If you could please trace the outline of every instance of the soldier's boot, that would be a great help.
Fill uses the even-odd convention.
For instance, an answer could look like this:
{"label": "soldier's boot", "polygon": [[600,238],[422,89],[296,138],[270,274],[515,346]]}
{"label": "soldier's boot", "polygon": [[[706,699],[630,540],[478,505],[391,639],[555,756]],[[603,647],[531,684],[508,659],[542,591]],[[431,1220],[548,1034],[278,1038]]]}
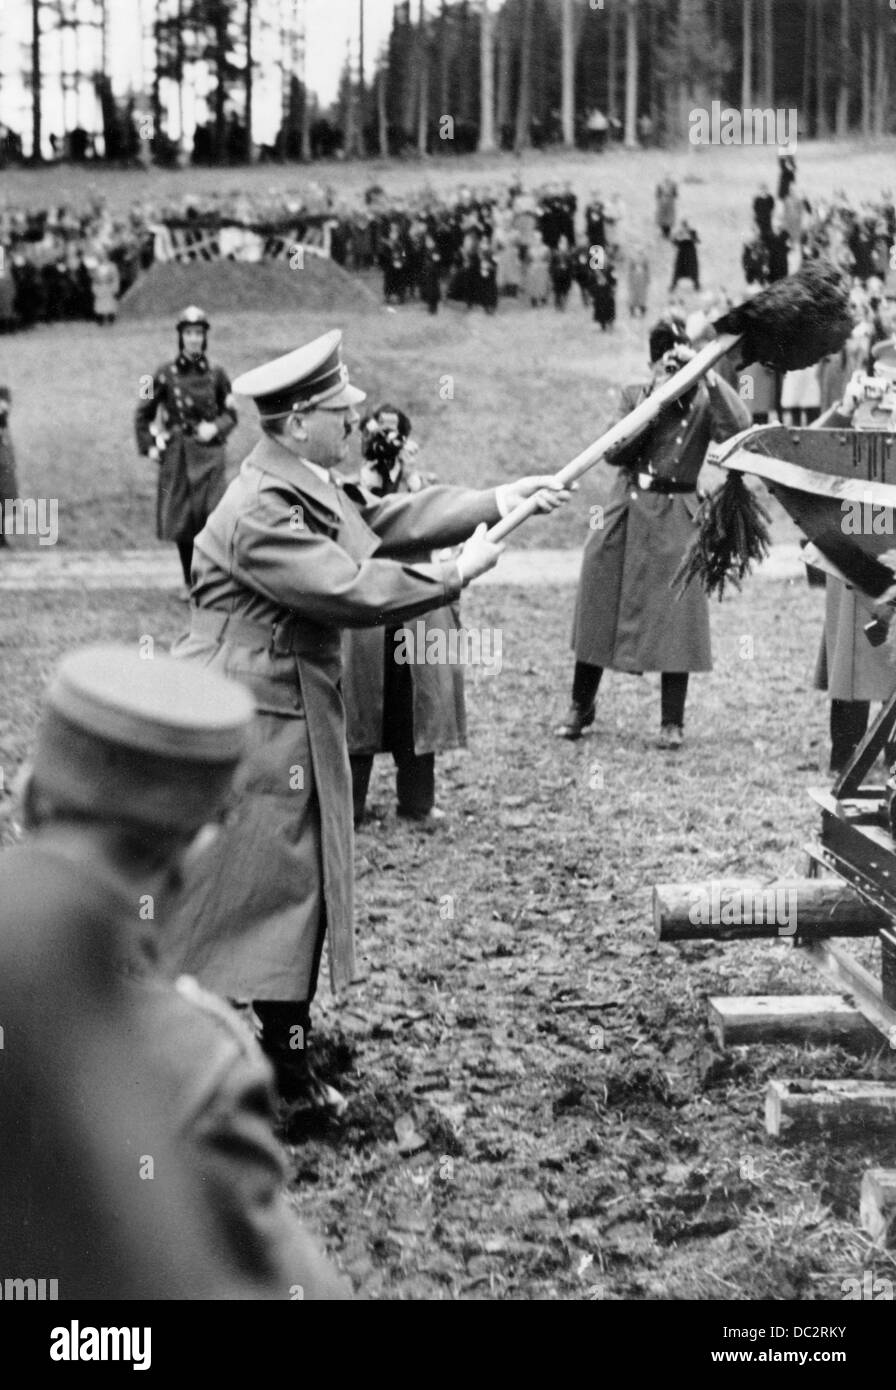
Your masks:
{"label": "soldier's boot", "polygon": [[260,1025],[259,1041],[274,1069],[277,1088],[281,1101],[279,1120],[281,1131],[287,1139],[299,1138],[303,1129],[341,1117],[347,1108],[347,1100],[336,1088],[326,1083],[313,1066],[310,1055],[310,1006],[306,1003],[255,1001],[253,1008]]}
{"label": "soldier's boot", "polygon": [[582,709],[577,703],[572,703],[564,720],[555,730],[557,736],[573,741],[581,739],[584,729],[593,724],[595,719],[595,705],[592,703],[589,709]]}

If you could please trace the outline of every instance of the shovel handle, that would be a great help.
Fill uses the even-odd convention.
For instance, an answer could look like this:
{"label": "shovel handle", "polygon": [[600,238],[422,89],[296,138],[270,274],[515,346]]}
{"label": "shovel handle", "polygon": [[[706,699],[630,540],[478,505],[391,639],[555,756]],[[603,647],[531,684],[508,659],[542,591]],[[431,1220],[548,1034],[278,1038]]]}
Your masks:
{"label": "shovel handle", "polygon": [[[723,334],[705,345],[696,355],[624,417],[556,473],[556,480],[566,487],[584,474],[611,450],[628,444],[638,437],[657,417],[664,407],[681,397],[724,356],[737,344],[740,335]],[[521,503],[487,532],[489,541],[499,542],[538,510],[535,498],[531,497]]]}

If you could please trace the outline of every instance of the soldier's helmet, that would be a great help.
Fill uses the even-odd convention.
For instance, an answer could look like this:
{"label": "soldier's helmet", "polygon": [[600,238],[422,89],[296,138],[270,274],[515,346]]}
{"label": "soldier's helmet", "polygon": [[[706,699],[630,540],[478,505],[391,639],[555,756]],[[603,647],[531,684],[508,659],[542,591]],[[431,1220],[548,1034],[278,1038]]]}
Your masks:
{"label": "soldier's helmet", "polygon": [[182,334],[184,328],[199,327],[207,334],[210,328],[210,323],[204,311],[196,305],[189,305],[182,312],[176,324],[178,333]]}

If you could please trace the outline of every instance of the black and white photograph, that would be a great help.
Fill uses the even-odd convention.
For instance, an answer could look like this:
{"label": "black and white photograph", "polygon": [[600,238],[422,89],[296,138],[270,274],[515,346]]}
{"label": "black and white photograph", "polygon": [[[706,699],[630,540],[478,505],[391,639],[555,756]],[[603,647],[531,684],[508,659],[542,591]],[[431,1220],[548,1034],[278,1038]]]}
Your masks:
{"label": "black and white photograph", "polygon": [[[896,6],[880,0],[0,0],[0,1327],[19,1328],[28,1366],[117,1361],[137,1371],[174,1365],[179,1304],[230,1301],[238,1330],[257,1301],[613,1303],[597,1333],[613,1339],[618,1317],[658,1360],[676,1337],[681,1372],[732,1362],[857,1367],[864,1337],[847,1304],[894,1300],[896,1243]],[[288,1315],[307,1340],[310,1309]]]}

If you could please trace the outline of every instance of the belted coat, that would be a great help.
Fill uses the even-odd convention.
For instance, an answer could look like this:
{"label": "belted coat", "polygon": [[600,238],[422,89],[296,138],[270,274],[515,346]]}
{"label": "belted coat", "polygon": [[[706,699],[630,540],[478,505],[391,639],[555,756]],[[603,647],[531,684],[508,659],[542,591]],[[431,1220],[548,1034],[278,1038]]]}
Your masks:
{"label": "belted coat", "polygon": [[181,910],[162,944],[170,968],[196,976],[208,989],[233,997],[301,1002],[313,996],[324,926],[328,933],[331,981],[338,989],[354,976],[352,796],[342,689],[342,628],[380,626],[455,602],[462,588],[456,563],[405,563],[422,550],[458,544],[481,523],[500,519],[495,493],[440,486],[381,499],[359,487],[323,480],[272,437],[265,436],[251,453],[194,545],[192,631],[173,649],[176,656],[196,660],[243,682],[257,700],[254,746],[237,777],[237,795],[224,831],[188,875]]}
{"label": "belted coat", "polygon": [[[229,378],[222,368],[210,364],[204,355],[194,361],[181,353],[175,360],[159,368],[153,376],[151,391],[136,407],[135,424],[138,452],[145,456],[154,442],[151,424],[166,438],[159,467],[156,520],[158,540],[192,540],[222,497],[226,486],[226,439],[238,421]],[[215,423],[218,435],[208,443],[203,443],[195,433],[197,424],[204,421]]]}
{"label": "belted coat", "polygon": [[[697,584],[690,584],[678,600],[671,583],[693,536],[698,501],[695,490],[667,494],[640,487],[639,475],[652,471],[662,477],[670,472],[696,479],[710,441],[723,439],[750,425],[750,414],[743,402],[720,377],[712,389],[702,383],[688,396],[665,409],[653,427],[626,451],[603,511],[585,546],[574,615],[573,646],[578,661],[625,672],[640,673],[645,671],[698,672],[712,669],[707,597]],[[621,392],[620,419],[649,394],[648,385],[631,385]]]}

